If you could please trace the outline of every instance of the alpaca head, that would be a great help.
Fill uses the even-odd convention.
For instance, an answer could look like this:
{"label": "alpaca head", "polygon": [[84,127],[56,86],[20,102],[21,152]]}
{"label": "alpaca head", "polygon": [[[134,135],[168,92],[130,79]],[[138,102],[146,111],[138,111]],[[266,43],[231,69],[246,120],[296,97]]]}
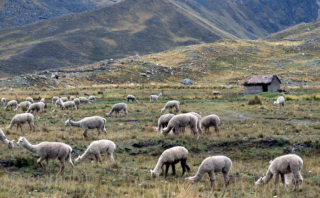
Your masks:
{"label": "alpaca head", "polygon": [[194,183],[194,179],[193,181],[192,177],[188,177],[184,179],[189,183],[193,184]]}
{"label": "alpaca head", "polygon": [[110,117],[110,113],[106,113],[107,117]]}
{"label": "alpaca head", "polygon": [[255,183],[255,185],[259,186],[263,186],[265,184],[263,180],[263,177],[259,178]]}
{"label": "alpaca head", "polygon": [[274,105],[277,105],[277,101],[274,101]]}
{"label": "alpaca head", "polygon": [[8,148],[10,149],[14,148],[14,141],[16,140],[13,140],[8,143]]}
{"label": "alpaca head", "polygon": [[65,122],[65,126],[71,126],[71,121],[70,123],[71,118],[70,118]]}
{"label": "alpaca head", "polygon": [[156,173],[152,170],[150,170],[151,174],[151,177],[154,178],[159,178],[160,173]]}
{"label": "alpaca head", "polygon": [[19,141],[18,139],[17,145],[19,146],[26,142],[26,139],[25,138],[20,136]]}
{"label": "alpaca head", "polygon": [[162,110],[161,108],[161,114],[164,110],[165,111],[164,107]]}

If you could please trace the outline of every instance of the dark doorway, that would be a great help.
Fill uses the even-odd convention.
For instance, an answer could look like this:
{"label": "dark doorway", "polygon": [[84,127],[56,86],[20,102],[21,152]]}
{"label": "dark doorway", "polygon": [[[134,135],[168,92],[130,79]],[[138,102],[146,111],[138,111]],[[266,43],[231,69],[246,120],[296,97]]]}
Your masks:
{"label": "dark doorway", "polygon": [[266,85],[262,85],[263,92],[268,92],[268,86]]}

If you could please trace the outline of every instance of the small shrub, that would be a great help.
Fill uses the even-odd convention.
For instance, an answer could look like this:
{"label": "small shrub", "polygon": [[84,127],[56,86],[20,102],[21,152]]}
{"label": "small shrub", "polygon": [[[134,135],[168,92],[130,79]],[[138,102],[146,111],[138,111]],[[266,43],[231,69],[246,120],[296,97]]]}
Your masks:
{"label": "small shrub", "polygon": [[248,105],[262,104],[261,101],[261,99],[257,96],[253,97],[255,98],[250,98],[248,102]]}

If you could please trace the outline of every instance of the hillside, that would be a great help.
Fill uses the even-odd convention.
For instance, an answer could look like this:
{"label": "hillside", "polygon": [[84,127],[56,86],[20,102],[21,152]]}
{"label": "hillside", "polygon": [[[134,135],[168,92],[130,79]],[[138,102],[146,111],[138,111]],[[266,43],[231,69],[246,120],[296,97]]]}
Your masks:
{"label": "hillside", "polygon": [[[34,86],[47,88],[89,86],[95,85],[128,84],[179,85],[183,79],[188,78],[194,83],[199,86],[236,87],[241,86],[246,76],[250,75],[269,74],[275,74],[279,76],[282,82],[282,88],[287,89],[298,87],[320,87],[320,76],[319,45],[317,41],[312,45],[303,41],[281,41],[275,42],[261,41],[222,40],[215,43],[179,47],[173,50],[169,50],[159,53],[142,56],[132,56],[122,59],[109,59],[91,65],[80,67],[74,67],[67,69],[53,69],[45,71],[32,75],[24,75],[0,81],[0,87],[17,87]],[[60,78],[57,80],[51,76],[57,72]]]}
{"label": "hillside", "polygon": [[[157,1],[139,0],[126,0],[107,7],[77,14],[70,14],[28,25],[0,30],[0,78],[54,68],[62,68],[87,65],[107,59],[114,58],[121,58],[138,54],[151,54],[178,47],[196,44],[211,43],[221,39],[254,39],[263,37],[273,32],[303,21],[314,21],[317,17],[317,4],[315,0],[299,1],[282,1],[282,3],[273,3],[262,1],[254,1],[249,4],[245,1],[191,0],[161,0]],[[108,1],[85,1],[100,4]],[[284,5],[288,10],[282,9]]]}
{"label": "hillside", "polygon": [[21,74],[32,71],[53,68],[67,67],[77,65],[87,65],[108,58],[114,58],[123,57],[136,54],[146,54],[163,51],[167,49],[183,45],[195,44],[213,42],[222,38],[229,38],[236,39],[236,37],[211,25],[204,24],[176,10],[167,0],[156,1],[142,0],[132,0],[123,2],[96,11],[64,16],[18,28],[1,30],[0,33],[0,53],[0,71],[9,75],[16,74]]}
{"label": "hillside", "polygon": [[20,26],[38,22],[42,20],[46,20],[60,16],[64,15],[84,12],[98,9],[107,6],[109,6],[120,1],[121,0],[88,0],[84,1],[74,0],[63,1],[59,0],[26,0],[1,0],[0,5],[0,29]]}

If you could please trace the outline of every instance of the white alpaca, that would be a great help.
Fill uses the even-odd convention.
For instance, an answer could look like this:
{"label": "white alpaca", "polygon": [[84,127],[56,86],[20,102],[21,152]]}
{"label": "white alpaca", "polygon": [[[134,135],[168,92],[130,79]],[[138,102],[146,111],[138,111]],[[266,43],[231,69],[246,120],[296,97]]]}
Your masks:
{"label": "white alpaca", "polygon": [[[28,141],[25,137],[20,137],[20,138],[17,143],[18,147],[20,145],[24,147],[31,152],[36,154],[41,157],[37,160],[37,162],[44,170],[48,171],[49,169],[49,158],[53,159],[57,157],[61,164],[60,172],[59,170],[58,174],[62,173],[65,167],[65,159],[70,166],[71,166],[72,170],[73,173],[74,171],[74,166],[71,159],[71,154],[72,150],[71,146],[68,145],[64,143],[58,142],[43,142],[36,145],[33,145],[30,143]],[[44,159],[46,162],[46,166],[45,166],[41,163]]]}
{"label": "white alpaca", "polygon": [[24,101],[20,103],[19,104],[14,110],[16,112],[19,108],[28,107],[28,109],[31,104],[32,103],[28,101]]}
{"label": "white alpaca", "polygon": [[190,170],[190,168],[188,164],[187,165],[188,150],[184,147],[180,146],[176,146],[176,147],[171,148],[164,151],[159,158],[154,170],[150,170],[152,178],[159,177],[163,165],[166,165],[165,175],[165,179],[167,176],[169,167],[172,166],[173,173],[174,175],[176,174],[175,169],[175,164],[178,164],[176,163],[181,162],[181,164],[183,171],[181,176],[183,176],[187,168],[188,173]]}
{"label": "white alpaca", "polygon": [[215,173],[219,172],[223,172],[222,173],[224,177],[224,185],[226,188],[229,184],[229,179],[228,175],[230,170],[232,166],[232,162],[230,158],[220,155],[222,156],[215,156],[209,157],[204,160],[199,167],[197,174],[195,176],[186,178],[189,182],[193,184],[201,180],[204,174],[208,172],[209,178],[210,176],[211,188],[216,185],[216,180]]}
{"label": "white alpaca", "polygon": [[75,161],[76,163],[80,163],[84,161],[89,155],[94,155],[97,163],[97,166],[99,161],[102,165],[102,161],[101,154],[107,153],[108,159],[113,162],[114,160],[113,155],[114,149],[115,151],[116,146],[114,142],[109,140],[97,140],[99,141],[94,141],[89,145],[87,149],[82,156],[79,156]]}
{"label": "white alpaca", "polygon": [[9,141],[6,137],[3,131],[0,129],[0,140],[7,146],[8,146],[9,149],[12,149],[14,146],[14,141],[16,140]]}
{"label": "white alpaca", "polygon": [[219,132],[218,123],[219,125],[220,120],[218,116],[214,114],[210,114],[212,115],[204,116],[206,117],[202,118],[201,122],[201,126],[204,127],[204,132],[207,133],[205,132],[210,132],[210,131],[209,127],[214,126],[215,130],[215,132]]}
{"label": "white alpaca", "polygon": [[3,98],[1,100],[1,105],[4,106],[6,105],[6,100],[7,99]]}
{"label": "white alpaca", "polygon": [[65,126],[70,126],[79,127],[83,129],[84,129],[83,135],[85,138],[88,137],[87,134],[88,129],[94,129],[96,128],[98,132],[97,139],[100,134],[100,130],[101,130],[107,135],[105,127],[106,121],[106,119],[99,116],[95,116],[91,117],[87,117],[77,122],[70,119],[69,119],[65,122]]}
{"label": "white alpaca", "polygon": [[41,102],[37,102],[39,103],[35,103],[31,104],[26,112],[27,113],[32,113],[36,111],[41,113],[44,112],[45,104]]}
{"label": "white alpaca", "polygon": [[262,186],[268,183],[272,178],[274,175],[275,183],[274,187],[276,191],[276,187],[279,181],[279,174],[281,177],[282,183],[285,187],[286,183],[285,179],[286,179],[285,175],[288,174],[292,173],[294,178],[294,189],[295,191],[298,187],[301,188],[303,180],[303,179],[300,172],[302,168],[303,164],[303,160],[298,156],[294,154],[287,154],[289,155],[285,155],[278,157],[272,161],[265,176],[258,179],[255,183],[256,185],[261,186]]}
{"label": "white alpaca", "polygon": [[277,101],[274,101],[274,105],[279,105],[283,107],[284,109],[285,103],[285,98],[282,96],[281,96],[277,98]]}
{"label": "white alpaca", "polygon": [[164,107],[165,108],[161,109],[161,113],[163,113],[166,109],[171,108],[169,109],[175,108],[177,113],[178,112],[181,110],[179,108],[180,102],[176,100],[171,100],[173,101],[168,101]]}
{"label": "white alpaca", "polygon": [[128,95],[127,98],[127,102],[130,102],[131,99],[132,102],[136,101],[134,102],[138,102],[138,101],[134,95]]}
{"label": "white alpaca", "polygon": [[10,106],[11,111],[13,109],[11,108],[16,108],[18,104],[16,100],[12,100],[8,102],[4,109],[5,110],[7,110]]}
{"label": "white alpaca", "polygon": [[118,116],[120,111],[123,110],[126,116],[128,113],[127,108],[127,104],[123,103],[118,103],[116,104],[115,104],[112,108],[110,112],[106,113],[107,117],[111,117],[112,113],[115,112],[116,116]]}
{"label": "white alpaca", "polygon": [[154,101],[154,100],[158,101],[159,97],[162,96],[162,93],[159,93],[159,95],[150,95],[150,102]]}
{"label": "white alpaca", "polygon": [[62,109],[66,109],[73,108],[77,110],[77,105],[76,107],[75,101],[69,101],[63,102],[62,99],[58,99],[56,102],[56,106],[62,107],[60,108]]}
{"label": "white alpaca", "polygon": [[163,129],[161,133],[165,136],[172,130],[174,134],[178,136],[180,132],[182,132],[181,128],[183,128],[189,126],[192,132],[198,141],[199,137],[199,132],[197,128],[198,120],[199,119],[195,116],[187,113],[188,114],[183,114],[177,115],[171,118],[169,122],[167,127]]}
{"label": "white alpaca", "polygon": [[161,116],[158,120],[158,126],[157,130],[161,131],[161,129],[165,128],[165,126],[166,128],[171,118],[175,116],[174,114],[165,114]]}
{"label": "white alpaca", "polygon": [[22,129],[22,125],[27,122],[28,122],[30,129],[30,131],[35,131],[34,118],[33,114],[29,113],[22,113],[20,114],[16,114],[12,119],[8,128],[6,129],[11,129],[16,123],[17,127],[17,132],[20,125],[21,133],[23,132]]}
{"label": "white alpaca", "polygon": [[27,101],[31,102],[29,103],[34,103],[34,102],[33,98],[29,97],[27,97],[26,100]]}
{"label": "white alpaca", "polygon": [[59,98],[58,96],[54,96],[52,99],[52,104],[55,104],[56,102]]}

